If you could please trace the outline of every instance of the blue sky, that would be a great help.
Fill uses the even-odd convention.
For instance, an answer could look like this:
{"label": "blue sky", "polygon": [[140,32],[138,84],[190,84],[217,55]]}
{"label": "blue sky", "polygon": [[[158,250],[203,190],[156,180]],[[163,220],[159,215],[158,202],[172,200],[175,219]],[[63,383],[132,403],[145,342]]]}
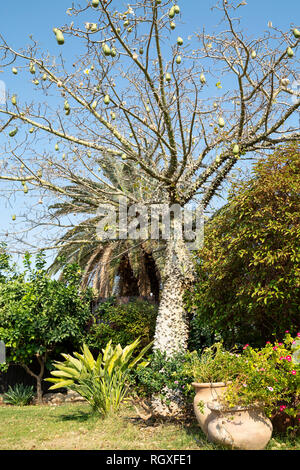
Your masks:
{"label": "blue sky", "polygon": [[[66,11],[72,4],[72,0],[53,0],[49,1],[33,0],[15,0],[11,2],[1,0],[0,5],[0,32],[9,44],[17,49],[22,47],[29,43],[29,35],[33,35],[34,39],[38,41],[41,48],[49,50],[51,54],[61,53],[61,48],[56,44],[52,28],[71,22],[70,17],[66,15]],[[247,36],[258,36],[266,30],[268,21],[272,21],[274,26],[287,31],[292,23],[299,26],[300,20],[300,0],[248,0],[247,5],[240,8],[239,13],[242,17],[242,24]],[[195,31],[205,29],[212,32],[217,25],[217,16],[211,11],[211,7],[215,4],[217,0],[177,0],[183,14],[182,19],[184,24],[179,26],[178,32],[182,37],[186,37]],[[0,237],[3,241],[3,234],[11,224],[11,217],[12,211],[17,212],[22,206],[24,200],[17,198],[12,209],[0,195],[0,209],[1,213],[0,224]],[[32,97],[32,86],[25,83],[19,82],[15,91],[27,99]],[[67,57],[74,53],[73,44],[66,42],[62,52]],[[12,78],[5,73],[0,73],[0,80],[7,81],[9,89]],[[117,0],[114,2],[127,6],[128,2]],[[81,0],[80,4],[85,5],[85,0]]]}

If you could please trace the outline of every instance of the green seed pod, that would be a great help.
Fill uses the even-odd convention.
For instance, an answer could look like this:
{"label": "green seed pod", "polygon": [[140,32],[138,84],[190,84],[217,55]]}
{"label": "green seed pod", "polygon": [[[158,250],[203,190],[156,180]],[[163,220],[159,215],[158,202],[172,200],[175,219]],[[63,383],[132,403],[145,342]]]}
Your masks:
{"label": "green seed pod", "polygon": [[104,56],[108,56],[111,55],[111,51],[110,47],[106,44],[103,44],[102,48],[103,52],[106,55]]}
{"label": "green seed pod", "polygon": [[65,110],[65,115],[69,116],[68,115],[70,114],[71,110],[69,109],[67,110]]}
{"label": "green seed pod", "polygon": [[115,113],[111,113],[111,117],[113,121],[114,119],[115,121],[116,117]]}
{"label": "green seed pod", "polygon": [[42,170],[38,170],[37,173],[38,178],[41,178],[42,176]]}
{"label": "green seed pod", "polygon": [[12,220],[15,221],[16,219],[16,215],[12,215]]}
{"label": "green seed pod", "polygon": [[170,73],[166,73],[166,77],[165,77],[167,82],[171,81],[171,77]]}
{"label": "green seed pod", "polygon": [[42,80],[45,81],[47,80],[47,75],[45,72],[42,77]]}
{"label": "green seed pod", "polygon": [[12,104],[15,106],[16,106],[17,102],[16,97],[14,94],[11,99]]}
{"label": "green seed pod", "polygon": [[90,27],[90,31],[92,32],[96,32],[98,29],[97,24],[96,23],[92,23]]}
{"label": "green seed pod", "polygon": [[300,31],[299,30],[295,28],[294,30],[293,28],[293,34],[296,39],[300,38]]}
{"label": "green seed pod", "polygon": [[36,86],[39,85],[39,80],[37,79],[36,78],[33,82]]}
{"label": "green seed pod", "polygon": [[66,154],[64,152],[62,155],[62,159],[65,160],[66,158]]}
{"label": "green seed pod", "polygon": [[12,70],[12,71],[14,74],[18,74],[18,72],[17,68],[13,67]]}
{"label": "green seed pod", "polygon": [[127,158],[125,153],[124,152],[121,156],[122,160],[126,160],[126,158]]}
{"label": "green seed pod", "polygon": [[234,144],[233,148],[232,150],[235,155],[239,154],[240,151],[239,146],[238,144]]}
{"label": "green seed pod", "polygon": [[23,188],[24,194],[27,194],[28,192],[28,188],[26,184],[24,182]]}
{"label": "green seed pod", "polygon": [[176,26],[175,22],[170,22],[170,27],[173,31],[176,27]]}
{"label": "green seed pod", "polygon": [[170,11],[169,12],[169,18],[172,18],[170,19],[174,18],[175,14],[174,7],[171,7]]}
{"label": "green seed pod", "polygon": [[31,62],[29,66],[29,69],[31,74],[35,74],[36,71],[34,63]]}
{"label": "green seed pod", "polygon": [[142,48],[139,49],[139,54],[142,55],[144,54],[144,49]]}
{"label": "green seed pod", "polygon": [[291,47],[288,47],[286,51],[288,56],[290,57],[290,58],[294,56],[294,53]]}
{"label": "green seed pod", "polygon": [[182,44],[183,46],[183,39],[180,37],[178,37],[177,40],[177,44],[181,46]]}
{"label": "green seed pod", "polygon": [[179,56],[181,55],[177,56],[176,61],[177,64],[180,64],[182,60],[181,56]]}
{"label": "green seed pod", "polygon": [[156,4],[160,5],[162,0],[156,0]]}
{"label": "green seed pod", "polygon": [[254,59],[255,59],[257,54],[256,53],[254,50],[251,52],[251,58]]}
{"label": "green seed pod", "polygon": [[94,101],[91,105],[92,109],[96,109],[97,105],[97,101]]}
{"label": "green seed pod", "polygon": [[34,131],[34,128],[32,126],[29,131],[31,133],[35,132]]}
{"label": "green seed pod", "polygon": [[87,154],[88,159],[89,158],[91,158],[91,153],[89,151]]}
{"label": "green seed pod", "polygon": [[204,84],[206,83],[206,79],[204,73],[201,73],[200,76],[200,81],[203,85]]}
{"label": "green seed pod", "polygon": [[221,159],[221,157],[222,156],[218,155],[216,157],[216,161],[215,159],[216,163],[220,163]]}
{"label": "green seed pod", "polygon": [[218,121],[218,125],[222,128],[225,126],[225,122],[223,118],[221,116]]}
{"label": "green seed pod", "polygon": [[99,0],[92,0],[92,5],[95,9],[96,8],[99,6]]}
{"label": "green seed pod", "polygon": [[53,30],[55,34],[57,42],[59,45],[63,45],[64,43],[64,37],[62,31],[56,28],[53,29]]}
{"label": "green seed pod", "polygon": [[146,110],[148,114],[150,111],[150,107],[148,106],[146,106]]}
{"label": "green seed pod", "polygon": [[58,144],[55,144],[55,150],[58,151],[59,149],[59,148]]}
{"label": "green seed pod", "polygon": [[173,6],[175,14],[179,14],[180,12],[180,7],[178,5],[174,5],[174,8]]}
{"label": "green seed pod", "polygon": [[13,130],[9,132],[9,136],[12,137],[13,137],[17,134],[18,130],[18,128],[17,128],[13,129]]}
{"label": "green seed pod", "polygon": [[111,51],[111,56],[114,57],[117,55],[117,52],[115,48],[112,48]]}
{"label": "green seed pod", "polygon": [[70,108],[70,106],[67,100],[65,100],[64,104],[64,108],[65,110],[69,110]]}
{"label": "green seed pod", "polygon": [[131,27],[130,26],[127,30],[128,33],[131,33],[133,28]]}
{"label": "green seed pod", "polygon": [[110,99],[109,95],[105,95],[104,100],[104,102],[107,106],[109,104],[110,100]]}

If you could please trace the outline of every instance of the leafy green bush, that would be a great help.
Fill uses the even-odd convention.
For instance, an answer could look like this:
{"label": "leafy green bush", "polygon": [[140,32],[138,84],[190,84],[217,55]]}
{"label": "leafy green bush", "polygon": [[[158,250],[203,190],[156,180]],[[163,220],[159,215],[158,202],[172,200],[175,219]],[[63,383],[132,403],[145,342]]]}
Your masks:
{"label": "leafy green bush", "polygon": [[186,366],[190,371],[195,382],[202,383],[225,382],[231,381],[239,375],[243,369],[244,363],[239,353],[225,350],[223,344],[220,342],[214,344],[211,346],[204,349],[201,354],[200,354],[195,351],[190,354]]}
{"label": "leafy green bush", "polygon": [[10,386],[8,387],[8,391],[4,394],[3,399],[6,404],[21,406],[28,405],[33,399],[35,395],[34,389],[33,386],[27,386],[23,384],[17,384],[12,387]]}
{"label": "leafy green bush", "polygon": [[232,189],[228,204],[219,211],[205,226],[204,245],[195,258],[198,279],[191,292],[187,292],[187,309],[193,313],[191,347],[201,347],[206,340],[210,344],[221,337],[228,347],[247,342],[260,347],[274,334],[276,338],[288,329],[295,334],[299,318],[300,278],[299,264],[300,224],[300,206],[299,202],[300,184],[300,145],[296,143],[286,147],[280,148],[267,158],[255,165],[253,178],[235,185]]}
{"label": "leafy green bush", "polygon": [[[42,390],[41,383],[49,357],[56,355],[66,349],[66,345],[80,346],[84,342],[86,325],[91,315],[90,307],[91,291],[80,291],[79,286],[80,278],[77,265],[67,266],[64,272],[64,280],[57,280],[49,278],[45,268],[45,260],[42,254],[38,255],[33,266],[30,255],[26,254],[24,258],[25,269],[23,273],[9,272],[0,285],[0,340],[3,340],[7,347],[6,367],[11,364],[17,364],[23,367],[36,381],[38,402],[42,400]],[[39,367],[38,373],[35,368],[37,362]]]}
{"label": "leafy green bush", "polygon": [[73,356],[66,354],[62,354],[65,359],[65,362],[54,362],[55,369],[50,374],[55,378],[49,378],[45,380],[56,384],[49,388],[52,389],[66,387],[77,392],[90,403],[94,411],[97,411],[104,416],[119,409],[121,403],[124,399],[128,390],[128,386],[129,372],[135,368],[141,369],[147,367],[148,361],[141,362],[144,355],[152,344],[148,344],[135,358],[132,357],[139,344],[140,340],[138,339],[123,349],[119,344],[113,348],[110,341],[95,360],[88,347],[84,345],[81,354],[75,352]]}
{"label": "leafy green bush", "polygon": [[156,395],[160,397],[162,401],[167,401],[168,390],[180,391],[183,397],[184,395],[188,402],[192,397],[192,390],[191,382],[193,381],[190,367],[191,361],[191,353],[179,353],[171,357],[167,357],[158,350],[153,353],[149,358],[149,364],[147,368],[138,370],[134,373],[138,394],[147,397],[151,397],[152,395]]}
{"label": "leafy green bush", "polygon": [[96,313],[94,323],[90,328],[88,337],[86,341],[89,347],[101,350],[110,339],[113,344],[121,344],[122,347],[132,342],[138,337],[140,337],[140,343],[138,347],[141,349],[153,340],[157,313],[157,306],[145,301],[138,300],[127,303],[129,304],[116,305],[113,299],[100,305]]}

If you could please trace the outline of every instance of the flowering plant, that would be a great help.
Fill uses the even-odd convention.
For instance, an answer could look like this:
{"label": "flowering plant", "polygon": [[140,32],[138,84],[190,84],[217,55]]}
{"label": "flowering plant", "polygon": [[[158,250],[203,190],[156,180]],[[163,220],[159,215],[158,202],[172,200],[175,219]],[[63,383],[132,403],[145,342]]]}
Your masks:
{"label": "flowering plant", "polygon": [[223,382],[227,382],[238,376],[243,368],[243,360],[240,353],[225,350],[222,342],[218,342],[204,349],[201,354],[195,351],[191,352],[187,360],[186,368],[192,376],[196,382],[203,383]]}
{"label": "flowering plant", "polygon": [[267,342],[263,348],[259,349],[253,348],[247,344],[244,346],[242,355],[243,363],[243,368],[231,384],[229,384],[227,391],[224,397],[225,403],[230,406],[246,406],[257,405],[262,407],[267,415],[270,416],[276,411],[284,412],[299,422],[299,418],[300,408],[299,404],[300,384],[300,363],[299,359],[300,345],[300,332],[295,339],[287,331],[283,342]]}

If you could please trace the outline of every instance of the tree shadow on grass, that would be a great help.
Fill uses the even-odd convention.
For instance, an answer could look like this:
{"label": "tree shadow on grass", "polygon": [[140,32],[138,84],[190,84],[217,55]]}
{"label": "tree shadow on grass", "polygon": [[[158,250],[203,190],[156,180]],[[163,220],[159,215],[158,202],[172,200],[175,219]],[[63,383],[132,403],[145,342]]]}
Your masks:
{"label": "tree shadow on grass", "polygon": [[78,410],[67,414],[63,414],[59,416],[54,417],[62,421],[77,421],[78,423],[85,422],[89,420],[95,416],[95,415],[96,414],[91,411],[93,410],[87,411]]}

